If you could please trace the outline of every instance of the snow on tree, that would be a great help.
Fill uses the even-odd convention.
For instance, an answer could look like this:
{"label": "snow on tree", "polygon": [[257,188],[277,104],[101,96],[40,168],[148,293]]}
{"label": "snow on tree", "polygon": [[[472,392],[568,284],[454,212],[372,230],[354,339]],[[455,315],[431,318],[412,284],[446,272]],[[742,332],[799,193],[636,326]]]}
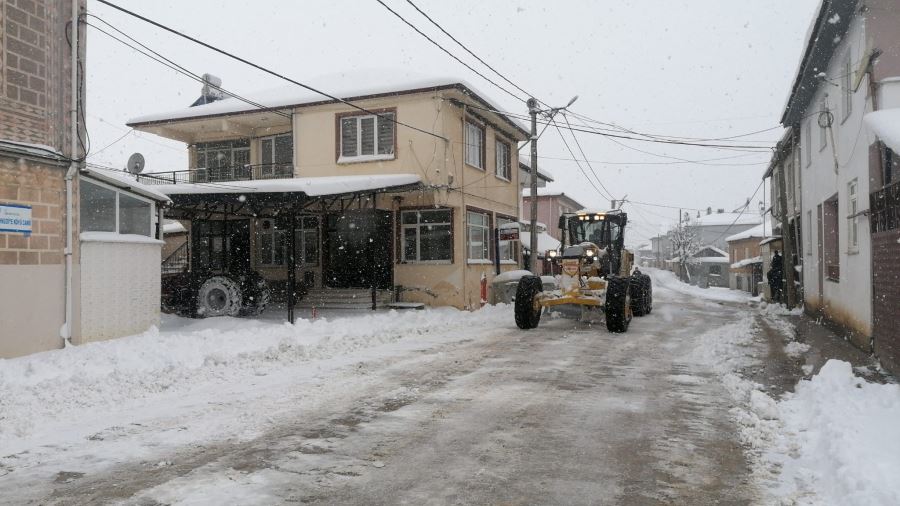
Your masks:
{"label": "snow on tree", "polygon": [[685,281],[691,282],[691,274],[688,265],[693,262],[694,255],[700,250],[699,235],[695,226],[691,225],[689,217],[683,222],[679,222],[678,226],[670,232],[671,238],[672,251],[680,267],[679,275],[683,277]]}

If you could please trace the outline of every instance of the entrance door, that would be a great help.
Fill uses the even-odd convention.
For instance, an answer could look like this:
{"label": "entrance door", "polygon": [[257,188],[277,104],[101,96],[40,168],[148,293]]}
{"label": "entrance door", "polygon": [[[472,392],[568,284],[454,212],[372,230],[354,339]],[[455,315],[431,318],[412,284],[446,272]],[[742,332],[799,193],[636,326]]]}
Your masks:
{"label": "entrance door", "polygon": [[390,289],[392,284],[392,227],[391,212],[367,209],[348,211],[342,214],[327,215],[325,221],[324,234],[323,285],[332,288],[370,288],[374,285],[377,289]]}

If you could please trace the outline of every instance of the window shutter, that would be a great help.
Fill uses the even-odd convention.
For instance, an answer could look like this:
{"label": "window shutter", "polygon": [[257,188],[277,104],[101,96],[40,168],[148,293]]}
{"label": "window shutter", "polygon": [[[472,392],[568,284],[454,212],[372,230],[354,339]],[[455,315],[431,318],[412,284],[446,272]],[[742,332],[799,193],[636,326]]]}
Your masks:
{"label": "window shutter", "polygon": [[360,155],[375,155],[375,117],[364,117],[359,119],[361,140],[360,145]]}
{"label": "window shutter", "polygon": [[348,157],[357,156],[357,147],[358,139],[357,122],[357,118],[346,118],[341,120],[341,156],[346,156]]}

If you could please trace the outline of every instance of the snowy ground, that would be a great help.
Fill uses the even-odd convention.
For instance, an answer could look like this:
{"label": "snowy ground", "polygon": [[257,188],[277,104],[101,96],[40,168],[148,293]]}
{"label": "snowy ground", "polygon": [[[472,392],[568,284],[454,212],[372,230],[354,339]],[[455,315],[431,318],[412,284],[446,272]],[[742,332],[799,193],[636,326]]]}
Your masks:
{"label": "snowy ground", "polygon": [[845,362],[833,361],[783,395],[765,380],[772,361],[802,362],[807,345],[795,340],[793,327],[776,306],[758,308],[745,293],[685,286],[667,272],[653,270],[655,305],[652,315],[635,320],[626,335],[610,335],[602,327],[563,318],[545,319],[537,331],[519,332],[506,305],[469,312],[438,310],[356,314],[288,324],[236,319],[166,319],[161,330],[122,339],[0,362],[0,504],[172,504],[395,503],[426,504],[502,502],[623,504],[724,502],[766,504],[900,504],[900,385],[866,383]]}

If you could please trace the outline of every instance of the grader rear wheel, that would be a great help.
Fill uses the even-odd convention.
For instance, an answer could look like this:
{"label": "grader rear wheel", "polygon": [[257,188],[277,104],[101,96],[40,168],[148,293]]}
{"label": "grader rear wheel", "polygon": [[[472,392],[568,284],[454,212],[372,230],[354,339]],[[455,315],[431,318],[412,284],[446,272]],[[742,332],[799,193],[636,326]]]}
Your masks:
{"label": "grader rear wheel", "polygon": [[540,278],[536,276],[523,276],[519,282],[517,288],[514,306],[515,322],[520,329],[532,329],[537,327],[539,323],[541,314],[541,307],[535,304],[535,300],[542,291],[542,282]]}

